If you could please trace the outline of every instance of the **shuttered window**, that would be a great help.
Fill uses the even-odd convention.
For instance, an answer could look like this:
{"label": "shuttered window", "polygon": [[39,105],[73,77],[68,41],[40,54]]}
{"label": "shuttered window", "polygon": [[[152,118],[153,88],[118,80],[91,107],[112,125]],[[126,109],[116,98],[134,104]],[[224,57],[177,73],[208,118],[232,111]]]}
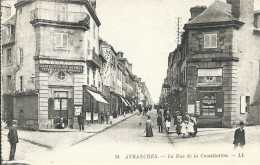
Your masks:
{"label": "shuttered window", "polygon": [[204,34],[204,48],[217,48],[217,34]]}
{"label": "shuttered window", "polygon": [[55,33],[55,47],[58,48],[66,48],[64,49],[68,48],[68,34],[66,33]]}

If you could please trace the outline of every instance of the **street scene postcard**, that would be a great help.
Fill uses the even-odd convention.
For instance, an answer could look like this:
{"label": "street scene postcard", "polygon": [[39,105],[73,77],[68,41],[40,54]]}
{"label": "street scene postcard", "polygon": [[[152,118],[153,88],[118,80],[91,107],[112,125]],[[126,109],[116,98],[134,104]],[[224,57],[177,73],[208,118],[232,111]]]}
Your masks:
{"label": "street scene postcard", "polygon": [[6,165],[145,165],[171,165],[175,164],[188,165],[260,165],[260,0],[1,0],[1,33],[1,164]]}

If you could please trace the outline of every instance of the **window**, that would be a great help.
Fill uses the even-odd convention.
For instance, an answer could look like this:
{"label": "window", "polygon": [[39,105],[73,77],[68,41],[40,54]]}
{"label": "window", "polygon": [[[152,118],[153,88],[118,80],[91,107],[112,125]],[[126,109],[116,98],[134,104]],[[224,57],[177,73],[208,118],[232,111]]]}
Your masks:
{"label": "window", "polygon": [[95,80],[96,74],[95,70],[93,70],[93,86],[95,86]]}
{"label": "window", "polygon": [[68,92],[63,92],[63,91],[61,92],[54,92],[54,110],[60,111],[64,110],[64,111],[68,110]]}
{"label": "window", "polygon": [[206,95],[205,93],[202,99],[202,115],[205,116],[215,116],[216,112],[215,114],[216,108],[216,93],[207,93]]}
{"label": "window", "polygon": [[89,72],[90,68],[88,66],[87,68],[87,84],[89,84],[89,76],[90,70]]}
{"label": "window", "polygon": [[57,76],[58,79],[62,81],[65,80],[65,76],[66,77],[64,72],[59,72]]}
{"label": "window", "polygon": [[57,12],[57,21],[67,21],[68,17],[67,6],[65,5],[58,5],[60,6],[56,6],[58,7]]}
{"label": "window", "polygon": [[55,33],[55,44],[56,46],[54,47],[59,48],[68,48],[68,34],[66,33]]}
{"label": "window", "polygon": [[8,32],[9,36],[14,35],[14,26],[13,25],[9,25],[8,28]]}
{"label": "window", "polygon": [[7,85],[9,90],[13,89],[12,88],[12,79],[11,75],[8,75],[7,78]]}
{"label": "window", "polygon": [[95,31],[96,26],[95,28],[95,23],[93,23],[93,37],[95,40],[95,33],[96,29]]}
{"label": "window", "polygon": [[23,64],[23,50],[24,49],[20,48],[20,64]]}
{"label": "window", "polygon": [[23,76],[20,76],[20,91],[23,91]]}
{"label": "window", "polygon": [[7,49],[7,64],[11,64],[12,62],[12,52],[11,48],[9,49]]}
{"label": "window", "polygon": [[204,48],[217,48],[217,34],[204,34]]}
{"label": "window", "polygon": [[250,98],[250,96],[240,96],[240,113],[242,114],[246,114],[244,113],[249,112]]}
{"label": "window", "polygon": [[88,39],[87,44],[87,54],[90,55],[90,41]]}

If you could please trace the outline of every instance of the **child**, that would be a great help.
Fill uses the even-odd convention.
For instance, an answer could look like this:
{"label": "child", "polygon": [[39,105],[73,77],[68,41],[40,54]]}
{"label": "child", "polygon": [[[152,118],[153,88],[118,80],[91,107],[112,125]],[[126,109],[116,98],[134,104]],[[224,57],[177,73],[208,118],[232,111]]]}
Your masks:
{"label": "child", "polygon": [[187,125],[187,130],[189,138],[191,135],[192,137],[195,131],[194,130],[194,123],[190,118]]}
{"label": "child", "polygon": [[187,121],[186,120],[182,122],[181,127],[181,132],[183,136],[183,137],[187,137]]}
{"label": "child", "polygon": [[113,120],[113,115],[111,114],[109,118],[110,124],[112,124]]}

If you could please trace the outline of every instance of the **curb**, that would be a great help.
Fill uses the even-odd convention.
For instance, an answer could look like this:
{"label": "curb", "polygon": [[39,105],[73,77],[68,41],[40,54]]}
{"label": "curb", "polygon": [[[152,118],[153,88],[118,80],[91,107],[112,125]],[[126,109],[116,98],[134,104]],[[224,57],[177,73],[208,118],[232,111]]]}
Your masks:
{"label": "curb", "polygon": [[[25,141],[32,144],[42,147],[47,148],[47,149],[52,150],[53,148],[54,147],[50,146],[44,144],[38,143],[27,139],[21,138],[17,138],[20,140]],[[1,134],[6,136],[8,135],[6,134]]]}
{"label": "curb", "polygon": [[117,125],[118,124],[127,119],[137,114],[137,113],[138,112],[134,113],[131,115],[127,117],[126,117],[123,119],[105,128],[99,131],[95,132],[96,133],[92,135],[78,141],[71,144],[71,146],[77,145],[78,144],[89,139],[94,136],[101,133],[110,128]]}

